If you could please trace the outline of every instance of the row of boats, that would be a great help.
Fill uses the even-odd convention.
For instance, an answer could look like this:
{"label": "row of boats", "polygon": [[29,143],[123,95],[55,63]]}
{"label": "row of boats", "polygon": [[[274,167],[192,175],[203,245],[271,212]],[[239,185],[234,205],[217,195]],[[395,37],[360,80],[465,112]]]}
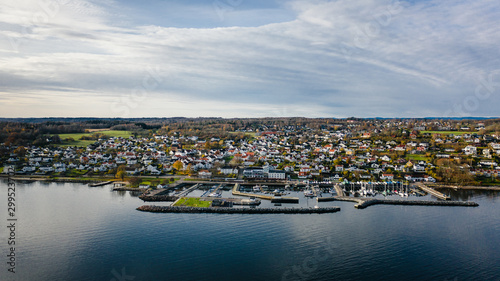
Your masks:
{"label": "row of boats", "polygon": [[[385,196],[398,195],[402,197],[407,197],[411,195],[421,196],[425,194],[416,190],[410,189],[409,184],[402,183],[394,186],[385,185],[378,188],[374,185],[360,183],[356,185],[343,184],[342,189],[347,196],[352,195],[355,197],[373,197],[379,194],[385,197]],[[312,185],[314,186],[307,185],[302,192],[305,197],[311,197],[321,196],[325,193],[325,189],[318,186],[320,185]],[[289,187],[288,184],[283,191],[283,189],[275,189],[274,191],[270,191],[268,186],[264,185],[256,185],[252,187],[254,192],[270,193],[279,196],[286,194]],[[326,190],[329,194],[336,194],[334,187]]]}

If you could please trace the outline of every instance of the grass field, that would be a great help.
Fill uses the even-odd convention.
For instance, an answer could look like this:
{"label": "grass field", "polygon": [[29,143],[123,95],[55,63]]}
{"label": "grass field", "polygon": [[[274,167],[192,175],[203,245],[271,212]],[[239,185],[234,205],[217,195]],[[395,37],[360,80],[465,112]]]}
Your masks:
{"label": "grass field", "polygon": [[3,173],[4,167],[0,167],[0,174]]}
{"label": "grass field", "polygon": [[231,134],[238,135],[236,134],[241,134],[248,135],[252,137],[254,137],[258,134],[254,132],[228,132]]}
{"label": "grass field", "polygon": [[409,154],[411,155],[407,155],[407,159],[409,160],[422,161],[428,161],[429,159],[428,157],[421,155]]}
{"label": "grass field", "polygon": [[176,206],[195,207],[201,207],[206,208],[211,206],[211,202],[209,201],[201,201],[200,198],[189,198],[183,197],[185,198],[181,198],[175,205]]}
{"label": "grass field", "polygon": [[[64,134],[59,134],[59,136],[63,142],[63,143],[58,146],[66,147],[70,146],[85,147],[95,142],[96,141],[90,140],[80,140],[81,137],[86,136],[90,136],[96,132],[92,132],[88,133],[84,133]],[[104,131],[100,131],[97,133],[100,133],[106,135],[110,137],[118,137],[127,138],[133,135],[132,134],[132,133],[128,131],[108,130]],[[70,142],[63,140],[70,138],[74,139],[74,141],[70,141]]]}
{"label": "grass field", "polygon": [[451,134],[458,135],[469,134],[472,132],[455,131],[421,131],[420,133],[424,134],[425,133],[434,134],[438,134],[447,135]]}

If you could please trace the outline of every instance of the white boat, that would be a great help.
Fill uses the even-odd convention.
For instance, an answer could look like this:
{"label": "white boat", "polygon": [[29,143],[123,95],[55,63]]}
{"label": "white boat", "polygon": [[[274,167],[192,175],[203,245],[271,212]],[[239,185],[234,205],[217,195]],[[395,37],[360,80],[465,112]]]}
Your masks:
{"label": "white boat", "polygon": [[261,186],[259,185],[257,185],[253,187],[253,191],[256,192],[260,192],[261,190]]}
{"label": "white boat", "polygon": [[309,197],[314,197],[314,194],[312,190],[305,190],[304,192],[304,196]]}
{"label": "white boat", "polygon": [[208,197],[222,197],[222,191],[218,190],[220,191],[213,192],[208,195]]}

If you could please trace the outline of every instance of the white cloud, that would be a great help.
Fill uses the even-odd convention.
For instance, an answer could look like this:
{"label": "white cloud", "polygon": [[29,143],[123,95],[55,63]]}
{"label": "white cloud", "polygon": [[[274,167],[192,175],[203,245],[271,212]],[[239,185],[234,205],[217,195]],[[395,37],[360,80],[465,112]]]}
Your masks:
{"label": "white cloud", "polygon": [[[139,90],[147,93],[149,99],[128,110],[134,116],[195,116],[193,112],[209,116],[232,116],[239,113],[249,116],[268,116],[270,110],[284,107],[280,114],[292,116],[407,116],[412,117],[438,115],[449,110],[453,103],[460,103],[474,95],[478,77],[485,77],[500,66],[498,61],[500,36],[498,29],[498,3],[490,1],[461,2],[447,1],[404,2],[367,0],[357,1],[294,1],[281,8],[284,21],[249,27],[186,28],[141,24],[134,20],[134,9],[118,8],[123,2],[53,1],[52,9],[40,9],[39,1],[8,1],[0,10],[0,75],[2,98],[14,103],[28,93],[30,98],[45,95],[46,99],[57,99],[56,104],[66,103],[69,110],[47,105],[51,112],[76,116],[109,116],[122,114],[125,110],[112,110],[114,100],[133,96]],[[20,101],[18,106],[7,108],[7,103],[1,102],[0,107],[3,116],[31,116],[33,105]],[[486,101],[480,100],[485,110],[469,111],[470,115],[495,115],[494,106],[499,90]],[[234,8],[228,17],[248,17],[260,7],[249,10]],[[43,22],[25,22],[41,11],[49,15]],[[162,104],[180,104],[172,111],[150,110]],[[153,80],[147,69],[156,69],[157,77]],[[281,14],[278,8],[271,7],[269,15]],[[38,109],[37,116],[45,116],[47,111]],[[298,15],[292,20],[286,19],[291,14]],[[161,21],[152,17],[150,22]],[[94,100],[102,103],[95,107]]]}

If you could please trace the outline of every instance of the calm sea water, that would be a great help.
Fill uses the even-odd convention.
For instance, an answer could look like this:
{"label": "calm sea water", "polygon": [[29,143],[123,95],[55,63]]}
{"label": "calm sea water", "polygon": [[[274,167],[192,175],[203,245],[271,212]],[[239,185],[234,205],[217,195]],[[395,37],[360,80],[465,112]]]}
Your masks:
{"label": "calm sea water", "polygon": [[[9,273],[7,264],[8,246],[7,186],[5,181],[0,181],[0,280],[269,280],[500,280],[500,193],[488,192],[451,192],[452,198],[459,200],[473,200],[480,204],[478,208],[456,207],[390,206],[380,205],[357,211],[350,202],[329,203],[341,207],[341,212],[331,214],[289,215],[156,214],[135,211],[143,202],[128,192],[112,192],[109,187],[92,188],[82,184],[40,183],[16,183],[16,274]],[[306,205],[314,205],[313,201],[301,201]]]}

